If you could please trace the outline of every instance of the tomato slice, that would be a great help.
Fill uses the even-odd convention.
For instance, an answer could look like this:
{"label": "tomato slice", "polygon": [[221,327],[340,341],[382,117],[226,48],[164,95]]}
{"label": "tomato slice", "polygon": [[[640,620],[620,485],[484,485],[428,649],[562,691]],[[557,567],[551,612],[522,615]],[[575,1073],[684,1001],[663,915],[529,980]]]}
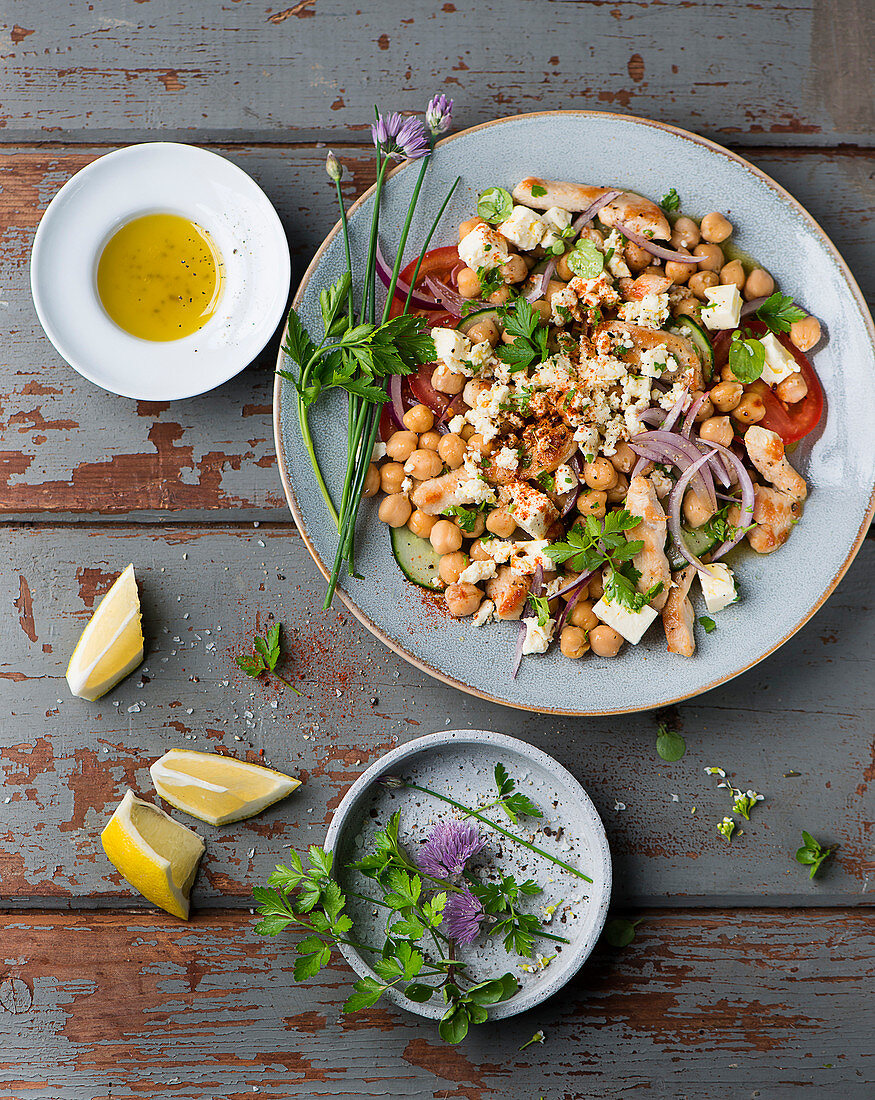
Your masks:
{"label": "tomato slice", "polygon": [[[425,253],[417,278],[415,286],[421,289],[427,276],[449,283],[453,269],[460,263],[457,247],[453,245],[432,249]],[[411,309],[410,314],[427,317],[432,327],[445,326],[451,320],[454,324],[459,318],[442,308],[434,310]],[[399,277],[406,283],[410,283],[418,260],[418,256],[405,266]],[[400,314],[403,307],[403,298],[399,299],[397,294],[391,308],[390,315],[394,317]]]}
{"label": "tomato slice", "polygon": [[[786,334],[780,333],[778,337],[779,342],[793,355],[808,386],[808,392],[801,401],[792,405],[787,405],[778,398],[773,389],[761,380],[752,383],[749,388],[761,396],[766,408],[766,415],[759,423],[763,427],[778,434],[786,445],[797,442],[810,433],[820,421],[824,406],[824,393],[818,377],[809,359],[791,342]],[[714,339],[715,373],[719,373],[727,363],[732,334],[731,330],[722,330]],[[753,317],[745,320],[744,327],[759,336],[764,335],[769,329],[759,318]]]}

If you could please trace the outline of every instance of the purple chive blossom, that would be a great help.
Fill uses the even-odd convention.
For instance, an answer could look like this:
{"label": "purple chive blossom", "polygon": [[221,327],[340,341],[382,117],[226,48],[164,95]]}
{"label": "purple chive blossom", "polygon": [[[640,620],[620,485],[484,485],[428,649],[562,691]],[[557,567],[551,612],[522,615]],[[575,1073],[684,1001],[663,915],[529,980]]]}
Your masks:
{"label": "purple chive blossom", "polygon": [[446,97],[443,93],[439,93],[431,99],[426,110],[426,121],[432,134],[444,133],[450,128],[452,116],[453,100]]}
{"label": "purple chive blossom", "polygon": [[419,852],[417,857],[420,867],[428,874],[438,878],[450,878],[462,874],[468,859],[481,851],[485,844],[476,827],[469,822],[451,819],[437,825],[432,829],[428,839]]}
{"label": "purple chive blossom", "polygon": [[478,937],[485,914],[481,902],[472,894],[468,888],[464,887],[461,892],[450,894],[444,907],[442,926],[448,936],[462,946],[472,944]]}
{"label": "purple chive blossom", "polygon": [[374,145],[386,155],[402,159],[418,159],[427,155],[432,150],[424,125],[414,117],[405,118],[397,112],[385,116],[378,116],[377,123],[371,126]]}

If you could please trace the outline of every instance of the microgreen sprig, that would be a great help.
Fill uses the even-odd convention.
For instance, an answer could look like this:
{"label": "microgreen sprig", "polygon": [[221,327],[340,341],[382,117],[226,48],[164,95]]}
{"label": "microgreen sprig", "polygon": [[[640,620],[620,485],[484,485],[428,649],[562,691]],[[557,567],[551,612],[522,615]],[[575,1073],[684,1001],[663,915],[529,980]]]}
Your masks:
{"label": "microgreen sprig", "polygon": [[810,866],[809,879],[813,879],[822,865],[839,846],[835,845],[824,849],[817,840],[808,831],[802,830],[803,846],[796,851],[795,858],[797,862]]}
{"label": "microgreen sprig", "polygon": [[257,678],[266,672],[272,675],[300,697],[303,693],[278,673],[275,669],[280,656],[281,630],[283,625],[277,621],[270,629],[265,637],[254,635],[253,641],[254,651],[251,655],[239,655],[234,658],[236,663],[250,678]]}

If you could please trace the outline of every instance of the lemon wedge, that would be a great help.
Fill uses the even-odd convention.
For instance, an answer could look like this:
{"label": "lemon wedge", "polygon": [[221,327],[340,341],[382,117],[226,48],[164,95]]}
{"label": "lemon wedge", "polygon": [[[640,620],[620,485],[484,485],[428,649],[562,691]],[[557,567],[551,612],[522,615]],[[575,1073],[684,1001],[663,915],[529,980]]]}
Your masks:
{"label": "lemon wedge", "polygon": [[73,695],[91,701],[97,700],[140,665],[143,659],[143,638],[139,597],[132,563],[121,574],[100,602],[76,645],[66,671],[66,679]]}
{"label": "lemon wedge", "polygon": [[107,856],[127,882],[153,903],[177,917],[188,920],[190,892],[204,848],[204,843],[196,833],[176,822],[160,809],[138,798],[129,789],[100,836]]}
{"label": "lemon wedge", "polygon": [[216,754],[174,749],[169,751],[149,768],[156,791],[162,798],[176,808],[211,825],[221,825],[251,817],[283,798],[300,786],[300,781],[268,768]]}

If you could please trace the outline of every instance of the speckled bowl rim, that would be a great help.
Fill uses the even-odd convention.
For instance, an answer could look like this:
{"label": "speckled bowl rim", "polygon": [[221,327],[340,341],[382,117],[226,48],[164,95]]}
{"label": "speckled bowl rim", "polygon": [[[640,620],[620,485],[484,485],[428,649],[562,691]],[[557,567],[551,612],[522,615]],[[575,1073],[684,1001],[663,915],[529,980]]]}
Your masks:
{"label": "speckled bowl rim", "polygon": [[[426,750],[449,746],[462,751],[467,744],[486,745],[517,754],[556,778],[558,785],[568,785],[579,795],[578,809],[593,828],[587,839],[592,842],[593,867],[598,866],[603,881],[591,887],[602,891],[590,933],[572,945],[563,956],[564,971],[561,975],[552,975],[548,969],[543,980],[522,990],[507,1001],[489,1008],[489,1021],[511,1017],[536,1007],[555,994],[575,977],[596,946],[606,920],[612,889],[612,861],[607,837],[600,815],[586,791],[572,773],[546,752],[519,739],[495,731],[460,729],[426,734],[395,748],[373,763],[351,786],[333,814],[324,843],[325,851],[333,851],[344,826],[357,809],[372,785],[381,775],[397,770],[400,765]],[[386,995],[396,1004],[415,1014],[438,1020],[445,1010],[443,1005],[427,1003],[418,1004],[390,989]],[[358,952],[342,943],[339,948],[347,961],[360,977],[377,977]]]}
{"label": "speckled bowl rim", "polygon": [[[866,301],[847,264],[830,238],[809,212],[784,188],[768,175],[743,157],[708,139],[679,127],[633,115],[584,110],[569,110],[522,113],[480,124],[442,139],[438,146],[487,128],[524,118],[594,117],[649,126],[701,146],[738,164],[753,174],[794,207],[820,239],[844,277],[863,319],[875,356],[875,326]],[[519,710],[568,716],[609,715],[648,711],[650,706],[620,707],[590,711],[531,705],[512,701],[491,694],[448,675],[411,653],[393,639],[361,609],[343,588],[338,586],[337,593],[348,610],[388,648],[431,677],[475,697]],[[729,681],[753,667],[772,654],[798,632],[813,616],[832,593],[858,553],[875,513],[875,488],[873,484],[866,513],[846,558],[820,597],[791,630],[765,651],[733,672],[659,704],[665,707],[696,697]],[[303,515],[288,476],[282,428],[281,376],[276,375],[274,389],[274,432],[279,471],[288,505],[300,534],[311,556],[326,580],[330,578],[330,567],[323,562],[307,532]],[[341,227],[339,220],[320,246],[303,275],[291,305],[297,309],[311,279],[318,268],[323,254]],[[350,217],[374,192],[373,184],[347,211]],[[406,168],[410,162],[405,162],[386,174],[392,176]],[[281,345],[277,357],[277,370],[283,366],[283,351]]]}

